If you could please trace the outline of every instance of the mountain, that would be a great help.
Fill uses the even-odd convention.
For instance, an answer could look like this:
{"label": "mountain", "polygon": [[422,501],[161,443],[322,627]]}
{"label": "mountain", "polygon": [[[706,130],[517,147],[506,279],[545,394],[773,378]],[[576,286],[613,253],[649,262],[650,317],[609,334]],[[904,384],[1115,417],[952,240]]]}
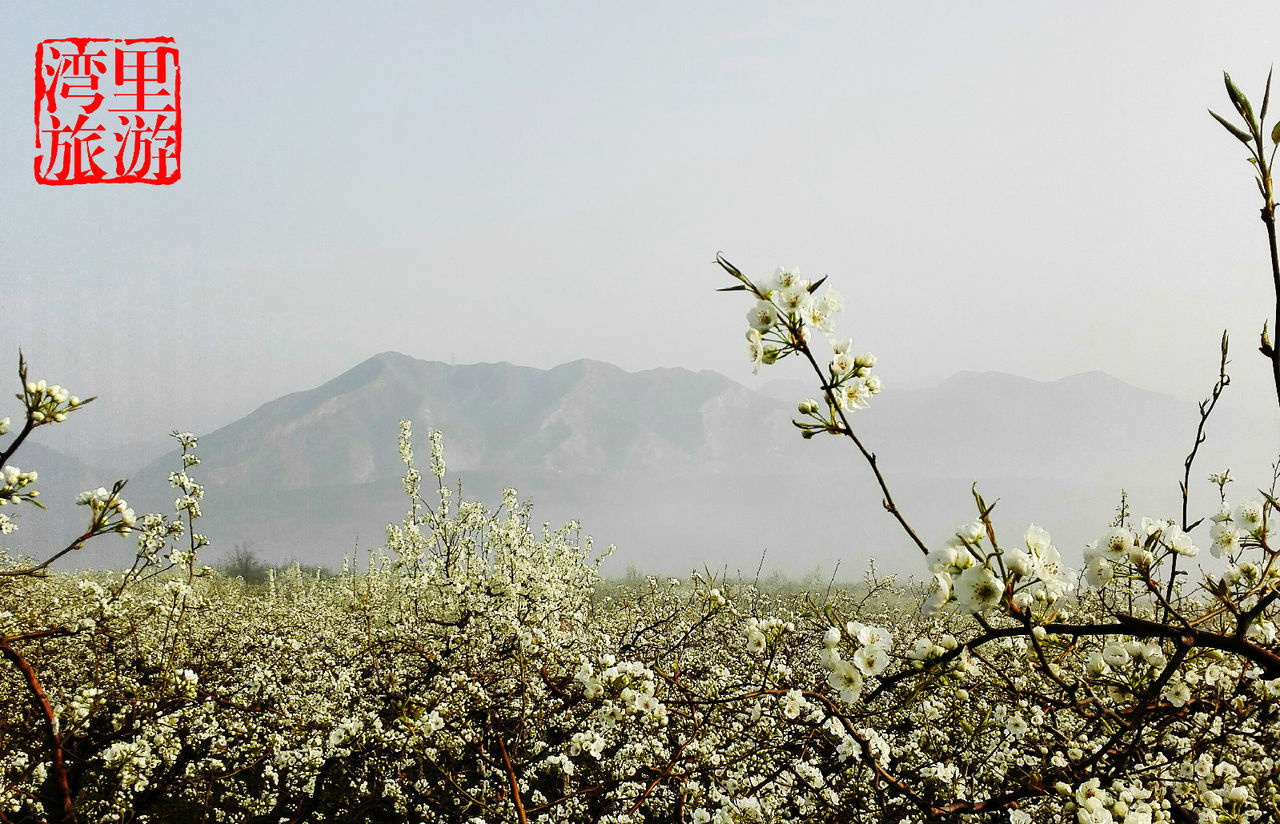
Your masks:
{"label": "mountain", "polygon": [[[428,426],[446,432],[449,466],[455,470],[502,469],[583,475],[644,470],[682,470],[709,463],[728,469],[749,465],[737,447],[759,421],[777,417],[777,405],[716,373],[658,368],[634,374],[605,363],[581,359],[546,371],[504,363],[453,366],[389,352],[377,355],[315,389],[282,397],[201,439],[204,476],[211,485],[288,490],[359,484],[399,478],[404,472],[396,446],[400,418],[412,419],[422,435]],[[143,475],[176,465],[176,451],[151,464]],[[774,434],[786,430],[786,421],[769,425]]]}
{"label": "mountain", "polygon": [[[400,418],[413,419],[420,468],[426,469],[428,428],[443,429],[450,482],[461,479],[465,497],[494,503],[506,485],[535,503],[535,520],[579,519],[600,545],[618,544],[610,570],[629,567],[680,574],[700,566],[752,573],[767,550],[765,566],[800,573],[841,561],[843,574],[856,575],[871,556],[882,570],[921,572],[918,554],[880,507],[881,493],[852,442],[825,437],[802,441],[792,425],[796,385],[771,398],[713,372],[666,368],[630,373],[605,363],[582,360],[543,370],[502,363],[453,366],[390,352],[375,356],[314,389],[281,397],[200,439],[197,476],[207,487],[201,531],[214,538],[213,558],[247,541],[265,558],[337,565],[345,554],[378,546],[405,509],[396,434]],[[1132,387],[1100,371],[1044,382],[998,373],[966,372],[929,387],[890,389],[850,419],[891,484],[897,503],[927,542],[936,542],[973,515],[972,483],[989,500],[1001,499],[995,515],[1006,546],[1033,520],[1049,529],[1069,557],[1105,528],[1125,487],[1135,515],[1174,516],[1180,505],[1178,484],[1199,416],[1193,404]],[[1224,406],[1212,423],[1192,484],[1193,500],[1204,507],[1213,501],[1204,476],[1227,465],[1256,488],[1272,455],[1255,448],[1271,431],[1269,422]],[[168,511],[174,497],[165,480],[179,464],[175,451],[137,472],[127,494],[134,507]]]}
{"label": "mountain", "polygon": [[[783,406],[713,372],[662,368],[631,374],[609,364],[582,359],[546,371],[503,363],[454,366],[389,352],[375,356],[320,386],[266,403],[251,414],[200,438],[198,476],[207,487],[204,530],[226,547],[245,540],[274,560],[291,556],[335,565],[358,544],[365,548],[382,543],[386,523],[399,520],[405,508],[401,479],[404,472],[396,444],[400,418],[414,420],[420,466],[426,467],[428,427],[443,430],[450,478],[462,478],[466,496],[494,502],[505,485],[514,485],[539,505],[535,515],[557,521],[580,517],[601,539],[616,540],[592,522],[595,512],[612,513],[604,523],[624,522],[632,530],[649,490],[656,494],[674,483],[728,474],[758,473],[762,466],[785,461],[795,434]],[[163,508],[174,497],[164,482],[179,462],[176,450],[137,472],[133,491],[141,503]],[[595,508],[579,509],[580,500],[593,500]]]}
{"label": "mountain", "polygon": [[1090,372],[1052,381],[1038,381],[996,372],[961,372],[930,388],[884,393],[879,416],[868,420],[868,428],[884,441],[901,447],[912,466],[934,466],[933,474],[964,477],[975,472],[1003,476],[1042,476],[1084,478],[1146,476],[1179,467],[1190,445],[1197,417],[1193,406],[1174,398],[1132,387],[1102,372]]}

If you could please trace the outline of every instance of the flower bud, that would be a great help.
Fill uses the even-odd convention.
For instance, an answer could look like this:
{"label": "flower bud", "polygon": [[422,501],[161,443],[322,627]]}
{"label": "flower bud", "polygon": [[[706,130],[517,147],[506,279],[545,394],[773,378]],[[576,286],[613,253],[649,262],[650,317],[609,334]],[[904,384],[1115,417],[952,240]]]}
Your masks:
{"label": "flower bud", "polygon": [[1140,568],[1149,567],[1154,559],[1152,553],[1148,550],[1141,546],[1134,546],[1128,550],[1128,556],[1131,563]]}

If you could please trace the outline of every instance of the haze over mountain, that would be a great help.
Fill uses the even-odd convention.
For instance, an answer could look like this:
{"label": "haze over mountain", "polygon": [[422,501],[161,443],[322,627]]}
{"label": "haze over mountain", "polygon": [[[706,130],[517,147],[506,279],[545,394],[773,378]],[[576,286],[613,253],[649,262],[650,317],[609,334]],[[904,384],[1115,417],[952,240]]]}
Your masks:
{"label": "haze over mountain", "polygon": [[[807,384],[779,380],[755,392],[715,372],[660,368],[632,374],[605,363],[581,359],[546,371],[503,363],[454,366],[387,351],[319,386],[267,402],[252,413],[200,438],[197,478],[207,486],[201,530],[216,542],[208,557],[216,560],[238,543],[248,543],[265,559],[336,565],[348,554],[381,545],[388,522],[398,522],[405,510],[397,436],[399,419],[413,419],[421,469],[426,467],[428,427],[444,430],[450,481],[462,480],[464,496],[493,503],[508,484],[533,501],[535,521],[579,519],[600,546],[618,545],[607,567],[682,574],[702,565],[753,572],[766,549],[765,568],[800,574],[841,562],[842,576],[856,576],[871,557],[882,570],[921,573],[924,566],[880,506],[879,489],[850,442],[829,437],[803,441],[789,421]],[[995,519],[1004,544],[1016,541],[1031,520],[1047,527],[1070,557],[1106,526],[1125,487],[1135,515],[1175,516],[1180,502],[1177,483],[1199,419],[1194,405],[1130,386],[1100,371],[1043,382],[992,372],[969,372],[928,387],[890,388],[852,419],[861,438],[877,454],[899,505],[928,543],[940,540],[973,513],[972,483],[989,499],[1001,498]],[[1214,417],[1192,481],[1193,501],[1204,510],[1213,500],[1204,476],[1227,465],[1242,479],[1237,496],[1269,481],[1273,434],[1266,405],[1255,413],[1226,401]],[[62,505],[76,490],[108,481],[84,463],[38,445],[19,463],[40,469],[44,498],[62,514],[53,519],[27,515],[17,547],[74,536],[80,514]],[[175,451],[134,472],[126,495],[135,509],[169,511],[174,496],[165,481],[178,464]],[[123,540],[85,553],[80,561],[106,566],[130,552]]]}

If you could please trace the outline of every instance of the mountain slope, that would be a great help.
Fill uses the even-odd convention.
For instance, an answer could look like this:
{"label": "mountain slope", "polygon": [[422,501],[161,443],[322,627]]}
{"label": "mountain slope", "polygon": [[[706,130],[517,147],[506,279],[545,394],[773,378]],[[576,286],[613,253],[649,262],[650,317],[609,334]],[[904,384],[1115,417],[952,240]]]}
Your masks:
{"label": "mountain slope", "polygon": [[[631,564],[680,573],[703,563],[753,569],[762,550],[769,548],[769,565],[801,571],[842,558],[847,571],[875,555],[883,568],[920,571],[919,562],[879,505],[880,493],[852,443],[828,437],[802,441],[790,423],[795,406],[750,390],[718,374],[666,368],[633,373],[587,359],[543,370],[502,363],[455,366],[384,352],[318,387],[271,401],[240,420],[201,437],[198,476],[207,486],[205,531],[223,548],[251,540],[266,557],[336,564],[346,552],[381,544],[386,524],[404,511],[396,437],[400,418],[414,420],[418,455],[425,458],[427,427],[443,429],[451,479],[462,478],[467,497],[494,502],[504,485],[513,485],[535,502],[537,520],[579,519],[602,542],[620,544],[613,569]],[[1129,489],[1136,514],[1173,515],[1178,503],[1177,480],[1198,419],[1194,405],[1132,387],[1100,372],[1043,382],[996,373],[962,373],[932,387],[888,391],[851,419],[860,437],[876,454],[898,502],[927,541],[936,541],[972,515],[971,483],[1001,504],[996,517],[1018,536],[1032,519],[1050,528],[1069,555],[1108,523],[1122,487]],[[1256,456],[1257,427],[1214,425],[1192,492],[1208,503],[1203,475],[1220,467],[1219,455],[1246,456],[1231,467],[1250,482],[1268,463]],[[164,480],[177,465],[176,452],[142,470],[130,488],[130,500],[157,509],[173,505]]]}
{"label": "mountain slope", "polygon": [[[579,474],[688,467],[711,461],[731,466],[738,460],[740,439],[761,420],[777,419],[778,403],[761,397],[715,373],[661,368],[632,374],[605,363],[581,360],[546,371],[503,363],[455,366],[383,352],[321,386],[269,402],[242,419],[201,437],[202,469],[208,484],[290,490],[357,484],[397,478],[404,473],[396,447],[399,419],[411,419],[421,435],[429,426],[446,432],[450,468],[532,469]],[[154,477],[176,464],[176,451],[154,462],[141,473]],[[775,435],[785,431],[785,421],[769,427]]]}

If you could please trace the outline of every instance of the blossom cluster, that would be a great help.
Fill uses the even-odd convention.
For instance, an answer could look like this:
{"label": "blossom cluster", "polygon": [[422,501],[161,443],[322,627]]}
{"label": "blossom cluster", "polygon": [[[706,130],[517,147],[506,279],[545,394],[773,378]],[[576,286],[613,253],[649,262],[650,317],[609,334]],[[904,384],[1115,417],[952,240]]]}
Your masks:
{"label": "blossom cluster", "polygon": [[25,381],[23,388],[28,421],[34,425],[64,421],[69,413],[78,408],[85,402],[58,384],[49,384],[43,380],[37,381]]}
{"label": "blossom cluster", "polygon": [[844,660],[840,655],[841,642],[847,639],[838,627],[829,627],[823,635],[823,649],[818,659],[829,672],[827,683],[832,689],[837,691],[841,700],[848,704],[854,704],[861,695],[865,677],[878,676],[886,669],[890,660],[893,637],[889,630],[851,620],[845,626],[849,642],[853,644],[854,650],[851,660]]}
{"label": "blossom cluster", "polygon": [[814,329],[827,335],[832,352],[823,386],[824,402],[806,398],[797,404],[799,413],[810,421],[796,423],[807,438],[821,431],[839,432],[838,415],[867,408],[872,397],[883,391],[882,379],[871,372],[878,360],[871,352],[853,353],[852,339],[835,339],[834,316],[844,308],[844,299],[829,286],[820,297],[815,293],[826,278],[811,283],[795,268],[779,267],[772,276],[753,281],[721,258],[720,264],[741,283],[735,288],[749,291],[757,300],[747,314],[748,328],[746,334],[749,358],[755,374],[762,365],[772,364],[791,354],[802,352],[807,355]]}
{"label": "blossom cluster", "polygon": [[119,497],[119,489],[107,490],[104,486],[80,493],[75,503],[89,507],[91,514],[91,522],[95,531],[107,531],[111,530],[123,533],[129,532],[137,522],[137,515],[124,498]]}
{"label": "blossom cluster", "polygon": [[38,490],[27,488],[38,479],[38,471],[23,471],[19,467],[11,465],[4,465],[0,470],[0,502],[0,506],[19,503],[24,500],[34,503],[39,496]]}

